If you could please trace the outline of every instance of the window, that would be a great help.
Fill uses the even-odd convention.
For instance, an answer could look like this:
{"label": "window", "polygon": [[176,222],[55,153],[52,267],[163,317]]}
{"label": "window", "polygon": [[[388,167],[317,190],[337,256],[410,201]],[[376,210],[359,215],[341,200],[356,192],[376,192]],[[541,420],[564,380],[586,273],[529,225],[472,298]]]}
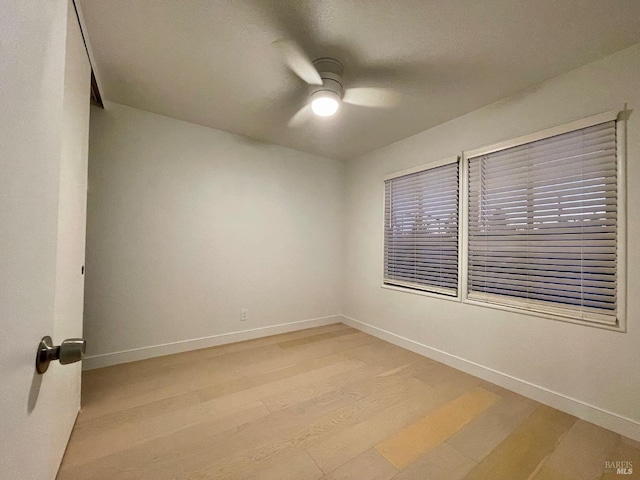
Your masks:
{"label": "window", "polygon": [[468,153],[468,186],[467,299],[484,303],[509,306],[567,317],[584,322],[616,326],[618,321],[619,295],[618,201],[619,187],[615,115],[593,117],[589,125],[555,134],[524,143],[515,141],[510,146],[496,147]]}
{"label": "window", "polygon": [[384,284],[413,289],[456,297],[458,293],[458,230],[459,196],[459,167],[458,156],[428,166],[397,174],[385,180],[384,272]]}

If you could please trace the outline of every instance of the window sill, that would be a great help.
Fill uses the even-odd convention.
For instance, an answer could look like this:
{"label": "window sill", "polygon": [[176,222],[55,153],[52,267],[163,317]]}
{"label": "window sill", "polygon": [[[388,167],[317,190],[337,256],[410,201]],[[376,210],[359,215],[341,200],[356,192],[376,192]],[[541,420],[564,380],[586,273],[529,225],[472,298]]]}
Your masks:
{"label": "window sill", "polygon": [[625,322],[618,317],[618,321],[616,325],[595,322],[583,320],[579,318],[566,315],[561,315],[525,307],[509,305],[465,298],[462,303],[466,304],[500,310],[536,317],[592,327],[622,333],[626,333],[626,327]]}
{"label": "window sill", "polygon": [[422,290],[415,289],[393,285],[387,284],[383,282],[381,285],[381,288],[402,292],[423,296],[460,303],[461,299],[460,295],[454,296],[438,293],[430,292]]}

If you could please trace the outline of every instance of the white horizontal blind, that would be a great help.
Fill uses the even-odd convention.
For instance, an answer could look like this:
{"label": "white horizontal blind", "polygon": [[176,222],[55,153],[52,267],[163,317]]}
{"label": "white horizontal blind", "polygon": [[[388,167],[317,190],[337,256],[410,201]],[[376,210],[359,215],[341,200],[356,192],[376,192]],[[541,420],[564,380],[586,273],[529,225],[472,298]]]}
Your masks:
{"label": "white horizontal blind", "polygon": [[459,162],[444,165],[391,179],[385,181],[384,273],[384,283],[448,295],[457,296],[458,280],[458,240]]}
{"label": "white horizontal blind", "polygon": [[616,252],[617,248],[617,183],[616,122],[604,123],[469,159],[468,254],[468,298],[494,303],[522,307],[532,310],[554,313],[584,320],[608,324],[616,324],[617,300]]}

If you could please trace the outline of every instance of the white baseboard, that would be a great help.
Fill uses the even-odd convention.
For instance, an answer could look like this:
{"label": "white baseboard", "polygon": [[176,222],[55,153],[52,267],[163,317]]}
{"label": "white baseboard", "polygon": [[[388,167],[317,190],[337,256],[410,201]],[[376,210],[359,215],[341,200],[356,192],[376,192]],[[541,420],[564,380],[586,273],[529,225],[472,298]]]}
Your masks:
{"label": "white baseboard", "polygon": [[487,367],[401,336],[396,334],[349,317],[342,315],[342,322],[364,332],[419,354],[475,376],[572,415],[640,442],[640,422],[589,404]]}
{"label": "white baseboard", "polygon": [[284,333],[342,322],[342,315],[334,315],[325,317],[310,319],[288,323],[220,334],[211,336],[139,348],[92,356],[88,356],[83,359],[83,370],[88,370],[166,355],[205,348]]}

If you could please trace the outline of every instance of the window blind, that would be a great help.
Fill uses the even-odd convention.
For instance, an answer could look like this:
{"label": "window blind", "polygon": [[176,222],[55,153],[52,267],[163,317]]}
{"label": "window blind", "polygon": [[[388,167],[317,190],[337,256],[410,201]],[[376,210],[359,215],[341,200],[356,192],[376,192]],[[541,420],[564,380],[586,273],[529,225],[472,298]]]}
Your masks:
{"label": "window blind", "polygon": [[607,324],[616,324],[617,296],[616,254],[617,250],[617,183],[616,122],[611,121],[597,125],[468,159],[468,298],[494,303],[512,305]]}
{"label": "window blind", "polygon": [[458,288],[458,239],[459,165],[457,161],[429,169],[389,179],[385,183],[384,271],[384,283],[448,295],[457,296]]}

